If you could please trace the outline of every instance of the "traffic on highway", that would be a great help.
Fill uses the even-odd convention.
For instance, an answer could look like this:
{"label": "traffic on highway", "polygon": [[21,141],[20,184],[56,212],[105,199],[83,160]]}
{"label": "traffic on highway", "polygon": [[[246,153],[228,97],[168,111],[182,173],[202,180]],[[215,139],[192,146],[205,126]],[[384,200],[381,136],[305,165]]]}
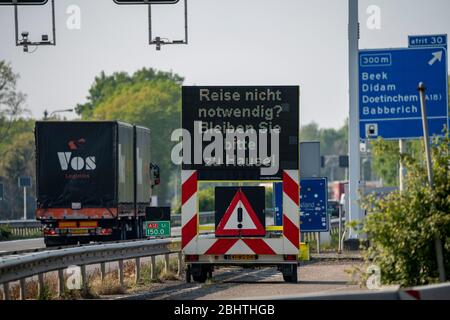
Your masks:
{"label": "traffic on highway", "polygon": [[431,5],[416,1],[359,0],[279,1],[161,0],[42,1],[0,0],[0,243],[0,297],[5,304],[14,300],[67,301],[107,300],[117,305],[132,300],[151,305],[156,300],[165,300],[161,310],[166,319],[251,317],[277,320],[288,316],[295,303],[366,300],[450,300],[450,188],[448,43],[450,4],[444,0],[430,0]]}

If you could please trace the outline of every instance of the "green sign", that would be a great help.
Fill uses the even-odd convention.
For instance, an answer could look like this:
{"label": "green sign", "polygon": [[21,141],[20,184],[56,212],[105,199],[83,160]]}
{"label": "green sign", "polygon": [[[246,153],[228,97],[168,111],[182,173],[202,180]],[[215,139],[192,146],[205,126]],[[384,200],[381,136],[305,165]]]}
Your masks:
{"label": "green sign", "polygon": [[171,230],[170,221],[147,221],[145,222],[145,226],[146,236],[149,237],[170,237],[171,235]]}

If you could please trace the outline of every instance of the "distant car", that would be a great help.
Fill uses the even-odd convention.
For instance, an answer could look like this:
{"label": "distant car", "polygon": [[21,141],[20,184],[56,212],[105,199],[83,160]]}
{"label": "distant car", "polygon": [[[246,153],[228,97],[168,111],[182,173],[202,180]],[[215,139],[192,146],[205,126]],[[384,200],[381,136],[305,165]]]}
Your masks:
{"label": "distant car", "polygon": [[328,212],[330,216],[330,217],[335,218],[339,218],[339,202],[337,201],[330,201],[332,200],[328,201]]}

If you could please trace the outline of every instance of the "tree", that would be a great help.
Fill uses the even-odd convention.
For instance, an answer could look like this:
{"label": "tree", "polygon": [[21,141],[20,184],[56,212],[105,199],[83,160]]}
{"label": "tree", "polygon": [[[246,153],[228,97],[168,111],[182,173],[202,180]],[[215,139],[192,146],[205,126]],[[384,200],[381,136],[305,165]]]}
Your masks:
{"label": "tree", "polygon": [[[33,131],[21,133],[15,136],[14,141],[5,148],[5,155],[0,164],[0,176],[6,177],[5,184],[6,203],[2,204],[2,215],[1,219],[17,219],[22,216],[23,209],[22,204],[22,193],[18,186],[18,179],[22,176],[31,176],[33,181],[35,181],[35,148]],[[35,183],[33,183],[29,195],[34,194],[35,187]],[[32,206],[29,207],[31,210]]]}
{"label": "tree", "polygon": [[368,235],[371,245],[367,253],[367,258],[380,267],[383,283],[388,284],[396,283],[405,286],[422,285],[438,281],[438,274],[434,243],[435,236],[440,237],[444,244],[444,260],[447,276],[450,271],[450,158],[449,148],[450,140],[448,133],[444,139],[435,138],[432,153],[434,177],[434,186],[432,190],[428,184],[427,171],[424,162],[407,154],[401,156],[407,170],[407,174],[405,178],[406,185],[403,192],[398,191],[392,193],[385,198],[378,198],[371,196],[364,199],[364,207],[368,213],[362,230]]}
{"label": "tree", "polygon": [[[0,142],[9,138],[9,136],[13,121],[28,111],[24,108],[24,104],[26,97],[23,93],[17,91],[16,87],[19,75],[14,73],[10,65],[4,61],[0,59]],[[0,157],[1,159],[1,152]]]}
{"label": "tree", "polygon": [[77,112],[81,114],[84,120],[119,120],[143,126],[150,128],[152,136],[152,161],[158,164],[161,169],[161,185],[156,188],[156,192],[161,199],[160,203],[165,203],[169,198],[169,183],[174,174],[179,174],[170,158],[172,146],[169,142],[173,130],[181,127],[181,88],[182,78],[171,73],[156,71],[152,69],[142,69],[130,76],[125,73],[116,73],[111,76],[105,76],[103,72],[96,80],[94,85],[91,89],[87,104],[83,106],[78,105]]}
{"label": "tree", "polygon": [[34,146],[30,146],[30,141],[34,141],[32,131],[33,121],[23,119],[20,117],[28,112],[24,106],[26,96],[17,90],[17,82],[20,76],[14,73],[10,65],[4,61],[0,60],[0,179],[5,187],[5,196],[6,200],[0,203],[0,219],[13,218],[18,218],[19,205],[22,203],[18,199],[17,180],[19,176],[24,175],[28,172],[31,174],[34,164],[29,152],[34,153]]}
{"label": "tree", "polygon": [[[348,121],[346,121],[344,125],[338,129],[328,128],[319,128],[318,124],[314,123],[314,122],[301,127],[300,138],[301,142],[316,141],[320,142],[321,155],[326,156],[333,156],[348,155]],[[333,176],[338,180],[345,180],[345,170],[341,168],[333,168],[327,167],[323,169],[323,176]],[[331,170],[335,170],[333,175],[332,174]]]}
{"label": "tree", "polygon": [[399,161],[400,163],[399,145],[398,141],[387,141],[380,139],[370,142],[371,151],[373,156],[372,159],[372,167],[374,171],[378,176],[382,178],[383,182],[386,186],[394,186],[398,185]]}

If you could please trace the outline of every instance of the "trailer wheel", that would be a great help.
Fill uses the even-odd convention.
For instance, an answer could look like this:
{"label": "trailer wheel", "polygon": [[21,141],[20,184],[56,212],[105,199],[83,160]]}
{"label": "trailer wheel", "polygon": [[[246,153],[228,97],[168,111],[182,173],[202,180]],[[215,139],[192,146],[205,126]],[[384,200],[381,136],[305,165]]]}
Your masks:
{"label": "trailer wheel", "polygon": [[290,265],[286,266],[283,266],[282,270],[283,274],[283,278],[285,282],[290,283],[296,283],[298,282],[297,265]]}
{"label": "trailer wheel", "polygon": [[127,236],[126,223],[125,221],[120,221],[120,223],[118,229],[116,229],[116,232],[115,237],[114,237],[116,241],[122,241],[127,240]]}
{"label": "trailer wheel", "polygon": [[212,269],[210,266],[206,265],[193,265],[195,266],[191,266],[191,268],[190,272],[194,281],[200,283],[205,283],[208,278],[208,276],[212,277]]}
{"label": "trailer wheel", "polygon": [[58,239],[52,239],[44,238],[44,241],[45,245],[47,248],[61,246],[65,245],[65,244],[62,240]]}
{"label": "trailer wheel", "polygon": [[200,283],[205,283],[207,279],[207,272],[202,271],[201,274],[197,275],[193,275],[193,280]]}
{"label": "trailer wheel", "polygon": [[129,236],[128,239],[138,239],[140,238],[139,223],[139,218],[136,218],[131,221],[131,229],[128,233]]}
{"label": "trailer wheel", "polygon": [[191,283],[192,280],[191,269],[189,264],[186,269],[186,283]]}

